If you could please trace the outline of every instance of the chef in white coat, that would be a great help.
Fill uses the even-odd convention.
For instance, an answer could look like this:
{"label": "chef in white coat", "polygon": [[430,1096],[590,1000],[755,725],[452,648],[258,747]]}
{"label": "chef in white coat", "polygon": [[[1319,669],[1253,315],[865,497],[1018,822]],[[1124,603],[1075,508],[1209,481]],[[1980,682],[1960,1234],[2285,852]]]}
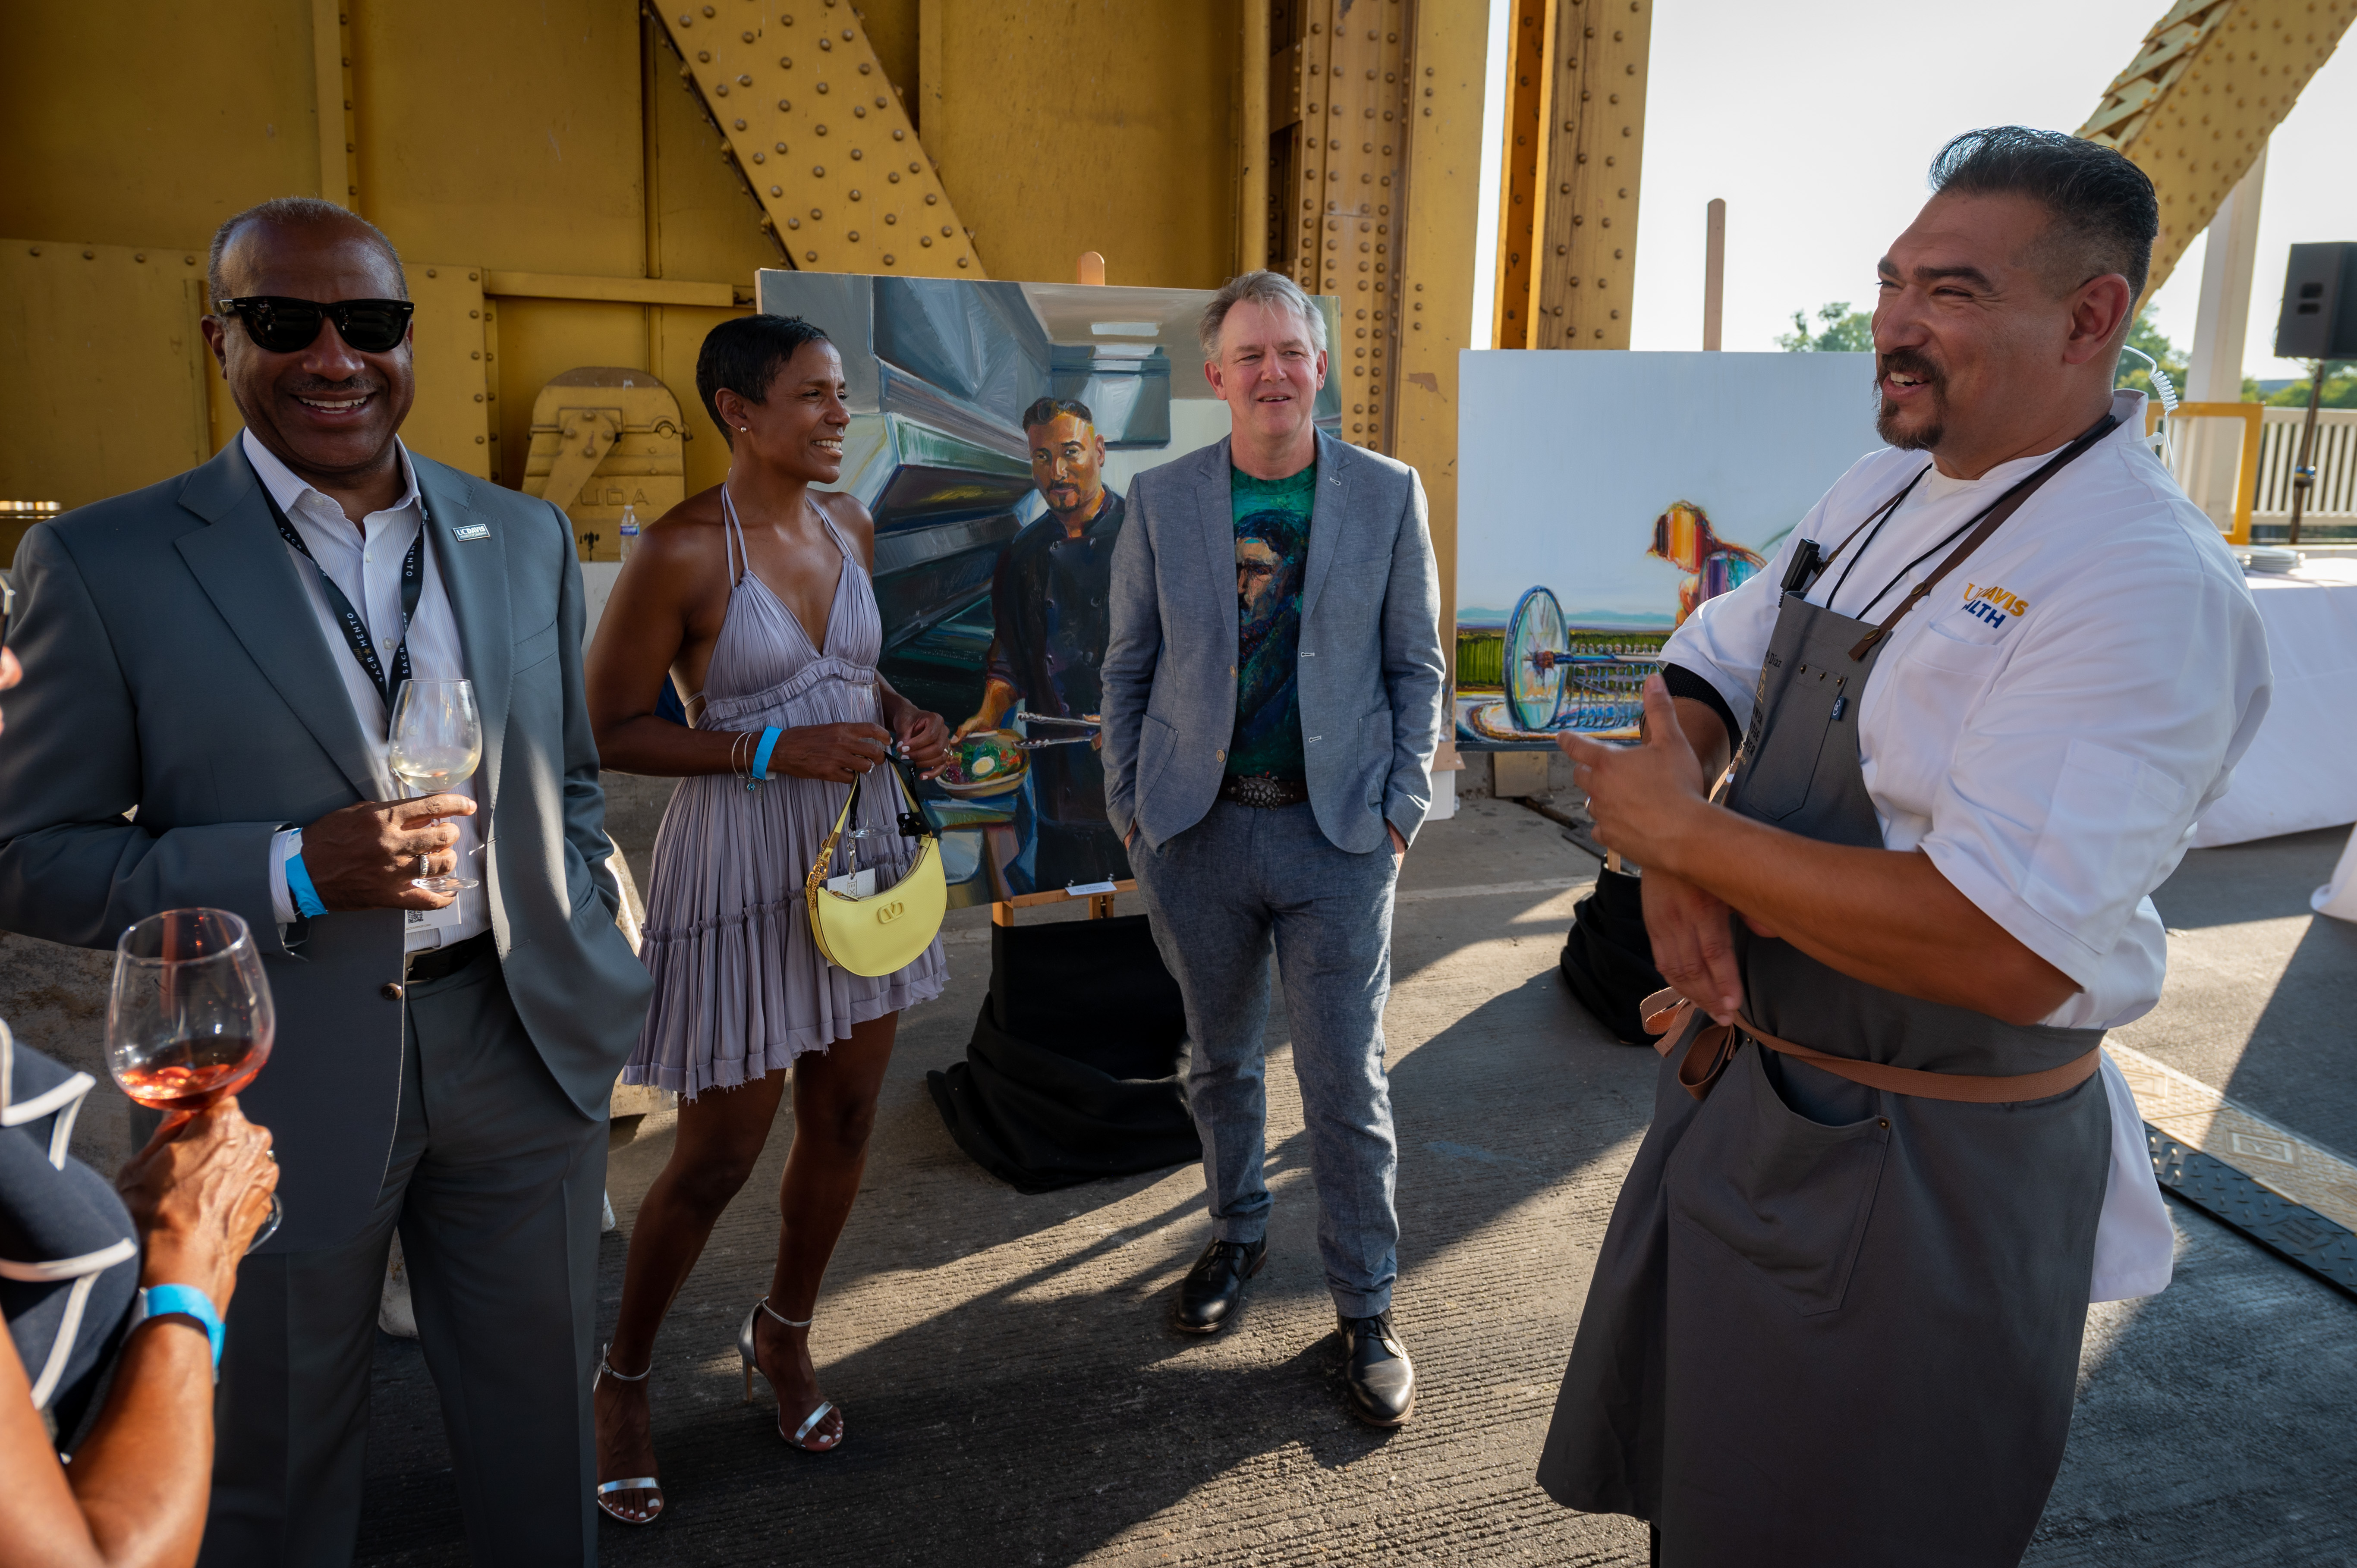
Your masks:
{"label": "chef in white coat", "polygon": [[[1652,1520],[1662,1563],[2000,1564],[2020,1558],[2061,1463],[2087,1303],[2156,1294],[2170,1278],[2171,1239],[2133,1099],[2100,1039],[2157,1004],[2166,964],[2165,930],[2148,896],[2179,862],[2199,813],[2222,794],[2266,711],[2270,680],[2263,629],[2237,564],[2146,443],[2144,397],[2112,388],[2158,223],[2150,180],[2117,152],[2057,134],[2006,127],[1959,136],[1933,162],[1932,200],[1881,262],[1874,325],[1882,449],[1859,460],[1748,584],[1704,605],[1672,638],[1647,698],[1647,740],[1628,750],[1566,739],[1603,842],[1641,865],[1655,962],[1685,1004],[1669,1012],[1654,1123],[1623,1188],[1593,1281],[1539,1478],[1566,1505]],[[1733,781],[1716,803],[1707,793],[1738,751]]]}

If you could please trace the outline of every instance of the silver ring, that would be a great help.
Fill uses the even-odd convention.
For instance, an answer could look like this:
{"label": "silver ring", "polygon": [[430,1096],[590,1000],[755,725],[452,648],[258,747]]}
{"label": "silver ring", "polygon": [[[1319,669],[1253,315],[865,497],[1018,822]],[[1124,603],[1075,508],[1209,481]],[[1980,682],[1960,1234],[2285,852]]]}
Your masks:
{"label": "silver ring", "polygon": [[431,876],[430,863],[431,857],[430,853],[423,853],[417,857],[416,875],[422,878]]}

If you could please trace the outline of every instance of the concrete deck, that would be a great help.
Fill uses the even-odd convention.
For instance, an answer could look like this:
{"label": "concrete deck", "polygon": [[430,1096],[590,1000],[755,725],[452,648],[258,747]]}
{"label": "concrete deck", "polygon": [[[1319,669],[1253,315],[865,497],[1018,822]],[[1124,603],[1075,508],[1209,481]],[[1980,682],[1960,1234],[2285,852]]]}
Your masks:
{"label": "concrete deck", "polygon": [[[865,1190],[830,1274],[814,1340],[827,1390],[847,1409],[849,1443],[826,1457],[791,1453],[740,1393],[733,1329],[769,1272],[777,1176],[791,1129],[781,1124],[759,1172],[724,1221],[661,1338],[652,1391],[670,1513],[651,1530],[603,1529],[604,1561],[622,1564],[1642,1563],[1642,1527],[1560,1510],[1530,1480],[1605,1218],[1647,1118],[1654,1057],[1610,1042],[1565,994],[1553,969],[1573,902],[1596,868],[1561,829],[1513,802],[1478,800],[1421,839],[1404,872],[1388,1034],[1401,1146],[1402,1278],[1395,1317],[1424,1382],[1417,1420],[1388,1437],[1346,1417],[1335,1379],[1339,1349],[1314,1251],[1314,1196],[1279,1015],[1271,1036],[1272,1256],[1236,1328],[1205,1343],[1167,1330],[1168,1294],[1208,1234],[1194,1168],[1023,1197],[983,1173],[952,1145],[923,1089],[923,1071],[959,1058],[987,977],[982,912],[952,917],[951,991],[905,1018]],[[2180,1237],[2178,1281],[2162,1297],[2093,1310],[2071,1449],[2031,1563],[2357,1563],[2357,1304],[2187,1208],[2170,1205]],[[2357,931],[2306,913],[2344,837],[2337,832],[2194,854],[2158,900],[2175,930],[2168,998],[2122,1038],[2329,1144],[2357,1148],[2357,1091],[2349,1074],[2357,999]],[[432,1387],[414,1343],[381,1340],[362,1562],[409,1565],[468,1561]],[[669,1151],[667,1113],[617,1130],[610,1187],[625,1230],[606,1239],[600,1284],[611,1315],[635,1203]],[[0,1008],[36,1022],[47,1049],[75,1035],[72,984],[40,993],[22,942],[0,942]],[[623,784],[615,831],[643,877],[661,793]]]}

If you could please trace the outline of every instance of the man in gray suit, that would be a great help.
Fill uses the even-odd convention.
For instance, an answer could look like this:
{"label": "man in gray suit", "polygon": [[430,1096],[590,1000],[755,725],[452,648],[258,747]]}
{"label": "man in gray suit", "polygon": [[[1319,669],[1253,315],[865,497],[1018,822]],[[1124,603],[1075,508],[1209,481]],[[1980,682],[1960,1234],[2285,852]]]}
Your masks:
{"label": "man in gray suit", "polygon": [[[356,1548],[376,1302],[397,1225],[475,1559],[510,1564],[593,1561],[588,1381],[608,1090],[638,1032],[650,983],[621,936],[580,671],[583,593],[566,518],[554,508],[405,451],[395,435],[413,397],[406,283],[391,243],[369,223],[327,203],[288,198],[231,218],[214,242],[207,335],[247,425],[242,436],[191,472],[32,529],[15,560],[21,610],[9,638],[27,673],[0,757],[0,926],[53,940],[103,948],[131,921],[168,907],[217,906],[243,916],[262,950],[278,1008],[275,1054],[242,1101],[275,1132],[285,1223],[244,1267],[228,1335],[205,1564],[345,1564]],[[405,677],[471,680],[484,731],[479,771],[447,793],[403,802],[387,769],[387,714]],[[414,884],[454,873],[476,885],[452,897]]]}
{"label": "man in gray suit", "polygon": [[1428,811],[1444,687],[1437,575],[1421,484],[1409,467],[1320,435],[1312,420],[1327,362],[1324,317],[1291,279],[1260,271],[1231,281],[1206,308],[1200,331],[1208,380],[1232,409],[1232,436],[1137,477],[1114,566],[1110,642],[1103,668],[1106,801],[1112,825],[1125,837],[1159,950],[1184,994],[1190,1045],[1187,1093],[1201,1138],[1214,1240],[1183,1282],[1173,1319],[1182,1332],[1214,1334],[1235,1316],[1245,1283],[1265,1262],[1264,1035],[1272,945],[1284,987],[1321,1209],[1319,1244],[1345,1344],[1351,1409],[1376,1426],[1402,1425],[1415,1407],[1414,1369],[1389,1321],[1398,1230],[1393,1198],[1396,1155],[1381,1032],[1396,865]]}

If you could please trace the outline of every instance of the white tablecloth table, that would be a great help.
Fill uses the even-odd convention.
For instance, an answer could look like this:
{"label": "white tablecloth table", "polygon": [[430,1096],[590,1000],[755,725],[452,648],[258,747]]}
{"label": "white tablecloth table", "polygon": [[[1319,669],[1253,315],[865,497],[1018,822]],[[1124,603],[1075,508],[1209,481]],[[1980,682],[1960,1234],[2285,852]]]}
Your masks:
{"label": "white tablecloth table", "polygon": [[2352,837],[2340,860],[2330,881],[2313,894],[2312,906],[2318,912],[2357,923],[2357,832],[2352,832]]}
{"label": "white tablecloth table", "polygon": [[2235,773],[2232,788],[2200,822],[2191,843],[2199,848],[2227,844],[2357,822],[2357,558],[2312,559],[2290,575],[2251,573],[2247,579],[2265,624],[2274,680],[2271,708]]}

